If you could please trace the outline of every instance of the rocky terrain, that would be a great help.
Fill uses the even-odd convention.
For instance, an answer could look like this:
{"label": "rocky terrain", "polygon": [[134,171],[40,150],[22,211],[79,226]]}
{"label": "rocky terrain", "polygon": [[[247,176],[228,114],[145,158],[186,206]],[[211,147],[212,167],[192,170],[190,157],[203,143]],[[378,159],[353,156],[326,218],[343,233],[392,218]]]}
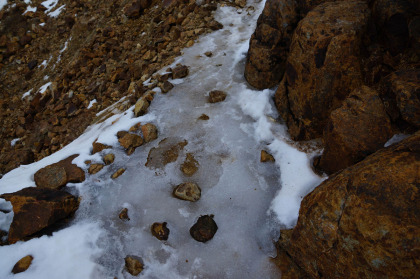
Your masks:
{"label": "rocky terrain", "polygon": [[[10,180],[16,167],[36,162],[29,182],[20,182],[20,190],[10,193],[2,189],[0,198],[11,203],[12,209],[0,203],[0,213],[13,215],[8,231],[0,231],[1,245],[11,247],[54,233],[89,216],[102,221],[108,236],[102,238],[100,258],[95,260],[104,270],[93,272],[97,276],[144,276],[150,278],[174,272],[174,279],[198,274],[199,278],[239,278],[264,274],[268,278],[416,278],[419,269],[420,225],[420,133],[420,5],[418,1],[388,0],[329,1],[317,0],[266,0],[260,14],[244,60],[238,33],[246,34],[244,23],[233,19],[227,27],[214,17],[220,7],[231,7],[227,15],[251,16],[261,1],[163,0],[67,1],[32,1],[8,2],[0,12],[0,76],[1,134],[0,173]],[[203,36],[217,30],[241,49],[236,52],[214,38],[197,51],[192,48]],[[12,273],[24,273],[39,256],[26,255],[9,268]],[[230,266],[214,272],[211,267],[227,261],[221,257],[209,258],[202,264],[203,255],[219,253],[227,247]],[[268,244],[275,234],[277,256],[273,261],[278,269],[266,263]],[[237,248],[243,234],[250,234],[249,247]],[[173,62],[188,51],[187,65]],[[255,263],[243,256],[255,247]],[[262,242],[254,232],[257,222],[265,238]],[[300,169],[309,162],[318,176]],[[195,249],[198,241],[207,246],[198,253]],[[287,137],[280,132],[282,122],[287,126]],[[263,193],[256,196],[245,194],[258,190]],[[276,106],[277,112],[270,111],[269,102]],[[218,206],[216,199],[230,199]],[[276,196],[273,184],[281,184]],[[189,235],[188,240],[180,236],[183,230]],[[81,152],[74,152],[78,139]],[[231,269],[239,263],[243,270]],[[256,91],[244,84],[243,77]],[[147,210],[155,211],[156,215],[148,215]],[[102,242],[116,242],[113,247]]]}
{"label": "rocky terrain", "polygon": [[[278,245],[279,253],[277,261],[283,272],[283,278],[385,278],[415,278],[418,272],[419,224],[419,196],[420,174],[419,147],[420,94],[419,1],[272,1],[268,0],[258,22],[257,28],[251,38],[246,67],[245,76],[250,84],[258,88],[269,88],[278,85],[275,98],[277,109],[286,123],[292,139],[302,141],[322,138],[324,151],[313,163],[315,170],[332,175],[303,199],[296,228],[282,231]],[[405,140],[387,148],[383,147],[396,134],[412,135]]]}

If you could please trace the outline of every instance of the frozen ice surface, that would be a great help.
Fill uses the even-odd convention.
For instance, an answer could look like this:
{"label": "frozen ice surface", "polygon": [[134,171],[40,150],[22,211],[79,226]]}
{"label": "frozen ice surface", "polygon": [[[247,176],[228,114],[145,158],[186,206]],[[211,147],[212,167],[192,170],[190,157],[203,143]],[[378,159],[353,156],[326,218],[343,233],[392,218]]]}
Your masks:
{"label": "frozen ice surface", "polygon": [[0,0],[0,9],[1,11],[6,4],[7,4],[7,0]]}
{"label": "frozen ice surface", "polygon": [[410,136],[411,135],[403,134],[396,134],[388,140],[384,145],[384,147],[386,147],[391,146],[391,145],[399,142]]}
{"label": "frozen ice surface", "polygon": [[[272,100],[274,90],[255,91],[246,84],[243,74],[248,42],[265,2],[256,0],[247,2],[257,9],[249,15],[230,7],[220,7],[215,18],[224,25],[223,29],[202,37],[193,47],[184,49],[184,55],[173,62],[188,65],[191,73],[184,79],[172,81],[176,86],[167,94],[157,93],[146,115],[135,119],[131,108],[87,129],[85,133],[61,150],[40,161],[9,172],[0,181],[0,193],[11,192],[34,185],[33,175],[38,169],[74,154],[80,154],[73,162],[86,169],[85,160],[101,163],[101,155],[112,151],[116,156],[116,161],[82,183],[68,185],[67,190],[82,197],[80,207],[69,227],[50,236],[0,248],[0,256],[11,255],[7,261],[1,263],[1,270],[9,271],[17,260],[29,253],[35,254],[34,265],[25,273],[30,278],[44,278],[42,272],[48,269],[50,277],[65,278],[133,278],[124,269],[124,256],[129,255],[141,256],[145,265],[141,278],[279,278],[279,272],[270,260],[275,254],[274,242],[278,239],[280,228],[290,227],[295,224],[302,197],[323,180],[312,173],[309,163],[311,156],[297,150],[291,143],[284,126],[277,122],[278,116]],[[116,132],[126,130],[138,122],[155,124],[159,130],[159,138],[138,148],[131,156],[127,156],[118,143]],[[149,151],[166,138],[166,144],[175,144],[184,140],[188,142],[176,161],[165,166],[145,167]],[[201,215],[213,214],[219,229],[212,240],[206,243],[196,242],[189,234],[189,229]],[[196,182],[202,189],[201,199],[194,203],[173,198],[172,193],[174,186],[187,181]],[[200,169],[191,177],[185,177],[179,168],[188,153],[193,153]],[[167,222],[170,230],[169,240],[163,242],[153,237],[149,229],[154,222]],[[209,91],[224,90],[228,95],[224,102],[213,104],[207,102]],[[96,139],[115,148],[91,155],[91,144]],[[53,259],[38,247],[54,248],[59,241],[57,247],[66,251],[61,258]],[[261,149],[266,149],[274,155],[277,163],[259,163]],[[79,264],[84,275],[55,269],[60,265],[67,271]],[[118,215],[122,208],[128,208],[129,221],[119,220]],[[120,167],[127,171],[114,181],[109,176]],[[197,119],[203,113],[211,118],[206,121]],[[3,216],[2,226],[6,227],[10,217]],[[213,57],[205,57],[205,51],[212,51]],[[112,106],[98,115],[115,110]],[[46,265],[47,260],[52,262],[52,268]],[[92,225],[90,219],[99,222]]]}

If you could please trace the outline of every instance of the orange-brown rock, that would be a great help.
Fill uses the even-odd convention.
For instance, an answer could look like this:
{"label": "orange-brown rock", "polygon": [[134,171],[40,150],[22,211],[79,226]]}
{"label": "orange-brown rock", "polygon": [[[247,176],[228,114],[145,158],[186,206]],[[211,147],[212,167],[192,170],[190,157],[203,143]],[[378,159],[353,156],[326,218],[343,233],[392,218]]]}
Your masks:
{"label": "orange-brown rock", "polygon": [[312,278],[414,278],[418,276],[419,265],[420,205],[419,185],[420,179],[420,131],[410,137],[396,144],[378,151],[359,163],[348,168],[329,178],[303,199],[297,224],[291,233],[282,231],[282,236],[278,244],[290,258]]}
{"label": "orange-brown rock", "polygon": [[268,0],[265,5],[264,9],[258,20],[256,29],[250,40],[250,44],[245,67],[245,77],[249,84],[259,89],[270,88],[277,85],[280,81],[283,75],[289,47],[292,37],[293,31],[299,19],[298,17],[296,1],[290,0],[283,1],[277,0]]}
{"label": "orange-brown rock", "polygon": [[318,167],[322,170],[330,174],[343,169],[360,161],[368,155],[373,153],[382,148],[387,141],[394,134],[391,127],[391,122],[383,104],[376,91],[366,86],[362,86],[351,93],[344,102],[342,106],[331,113],[329,121],[324,132],[324,141],[325,149],[320,159]]}
{"label": "orange-brown rock", "polygon": [[299,23],[295,31],[290,47],[290,51],[285,68],[285,74],[280,84],[275,96],[276,105],[281,115],[288,125],[291,136],[296,140],[308,140],[321,136],[330,112],[339,107],[350,92],[361,85],[362,81],[360,61],[362,38],[369,22],[370,14],[367,4],[363,1],[342,1],[338,2],[329,2],[319,5],[310,12]]}
{"label": "orange-brown rock", "polygon": [[136,256],[129,256],[125,257],[125,266],[127,270],[131,275],[136,276],[142,272],[144,268],[144,264],[142,263],[142,259]]}
{"label": "orange-brown rock", "polygon": [[12,203],[14,214],[13,220],[10,227],[8,239],[10,244],[12,244],[20,240],[24,240],[28,237],[48,227],[58,221],[67,217],[72,214],[77,210],[79,203],[78,199],[74,196],[66,192],[53,189],[29,187],[14,193],[4,194],[0,196],[0,197]]}
{"label": "orange-brown rock", "polygon": [[102,170],[104,166],[103,164],[92,164],[89,168],[88,170],[89,174],[95,174]]}
{"label": "orange-brown rock", "polygon": [[214,91],[209,92],[208,102],[211,103],[216,103],[224,101],[226,99],[227,95],[224,91],[216,90],[212,90]]}
{"label": "orange-brown rock", "polygon": [[199,163],[198,162],[194,157],[195,156],[191,153],[187,153],[186,159],[185,159],[180,168],[184,175],[189,176],[191,176],[195,174],[198,170]]}
{"label": "orange-brown rock", "polygon": [[95,140],[92,144],[92,154],[94,154],[102,151],[102,150],[111,148],[112,147],[98,142],[96,141]]}
{"label": "orange-brown rock", "polygon": [[125,148],[128,155],[130,155],[134,152],[136,148],[142,145],[143,145],[144,142],[142,137],[138,135],[129,133],[126,132],[123,136],[118,139],[119,142],[121,146]]}
{"label": "orange-brown rock", "polygon": [[[412,69],[397,71],[387,77],[382,86],[381,96],[384,100],[387,108],[387,112],[397,124],[400,118],[414,129],[418,129],[420,126],[420,68]],[[404,129],[404,126],[399,128]]]}
{"label": "orange-brown rock", "polygon": [[261,150],[260,161],[261,162],[275,162],[275,158],[269,153],[265,150]]}
{"label": "orange-brown rock", "polygon": [[27,255],[18,261],[14,266],[12,270],[12,273],[16,274],[19,273],[26,271],[30,266],[32,262],[33,258],[31,255]]}
{"label": "orange-brown rock", "polygon": [[170,231],[167,227],[167,223],[166,222],[160,223],[156,222],[152,224],[151,229],[152,235],[156,237],[157,239],[162,240],[168,240],[169,235]]}
{"label": "orange-brown rock", "polygon": [[81,182],[85,180],[85,174],[83,170],[76,165],[72,164],[72,160],[78,156],[77,154],[69,157],[63,160],[45,167],[37,171],[34,176],[34,179],[37,187],[43,188],[58,189],[65,186],[68,182],[77,183]]}
{"label": "orange-brown rock", "polygon": [[144,140],[146,143],[154,140],[157,139],[158,135],[157,127],[154,125],[150,123],[148,123],[146,124],[141,126],[141,130],[144,138]]}

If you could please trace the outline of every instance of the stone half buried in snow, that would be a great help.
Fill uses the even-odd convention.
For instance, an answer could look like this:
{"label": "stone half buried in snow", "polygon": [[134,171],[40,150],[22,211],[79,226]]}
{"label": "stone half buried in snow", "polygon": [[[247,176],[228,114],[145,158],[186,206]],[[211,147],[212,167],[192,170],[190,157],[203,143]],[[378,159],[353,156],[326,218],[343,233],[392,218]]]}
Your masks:
{"label": "stone half buried in snow", "polygon": [[188,201],[195,202],[199,200],[201,196],[201,190],[199,186],[195,183],[187,182],[176,186],[173,192],[173,195],[179,199]]}
{"label": "stone half buried in snow", "polygon": [[28,187],[14,193],[4,194],[0,196],[0,197],[12,203],[14,214],[13,220],[9,232],[9,243],[12,244],[20,240],[24,240],[28,237],[48,227],[56,222],[69,216],[75,212],[79,205],[78,199],[74,196],[64,191],[52,189],[44,188]]}
{"label": "stone half buried in snow", "polygon": [[199,118],[198,116],[198,120],[205,120],[206,121],[210,119],[210,117],[208,115],[204,114],[202,114]]}
{"label": "stone half buried in snow", "polygon": [[200,217],[199,217],[198,221],[190,228],[190,234],[196,241],[203,242],[203,243],[208,241],[212,239],[219,228],[213,219],[215,217],[212,215],[205,215]]}
{"label": "stone half buried in snow", "polygon": [[185,160],[181,166],[180,168],[184,175],[188,176],[192,176],[193,175],[197,172],[199,164],[197,160],[194,157],[192,153],[187,153],[186,159]]}
{"label": "stone half buried in snow", "polygon": [[167,240],[169,236],[170,230],[166,227],[167,223],[166,222],[160,223],[155,222],[151,227],[151,231],[153,236],[160,240]]}
{"label": "stone half buried in snow", "polygon": [[227,95],[224,91],[216,90],[214,90],[209,93],[208,103],[216,103],[224,101],[226,99]]}
{"label": "stone half buried in snow", "polygon": [[143,271],[144,267],[143,263],[141,258],[136,256],[126,256],[125,259],[125,266],[127,270],[131,275],[136,276],[138,275]]}
{"label": "stone half buried in snow", "polygon": [[12,270],[12,273],[16,274],[19,273],[26,271],[30,266],[32,262],[33,258],[31,255],[27,255],[18,261],[14,266]]}
{"label": "stone half buried in snow", "polygon": [[123,168],[118,169],[115,173],[114,173],[110,176],[112,177],[110,178],[115,179],[122,175],[125,171],[125,169]]}
{"label": "stone half buried in snow", "polygon": [[172,69],[172,75],[173,79],[177,79],[187,77],[189,73],[189,70],[187,66],[184,65],[180,65]]}
{"label": "stone half buried in snow", "polygon": [[111,148],[112,147],[98,142],[95,140],[92,144],[92,154],[94,154],[102,151],[102,150]]}
{"label": "stone half buried in snow", "polygon": [[104,166],[103,164],[92,164],[89,168],[88,170],[89,174],[95,174],[102,170]]}
{"label": "stone half buried in snow", "polygon": [[109,165],[113,163],[115,159],[115,155],[112,153],[108,153],[110,154],[106,154],[103,158],[104,163],[107,165]]}
{"label": "stone half buried in snow", "polygon": [[127,208],[123,208],[119,214],[119,219],[123,220],[124,221],[129,221],[130,219],[128,215],[128,210]]}
{"label": "stone half buried in snow", "polygon": [[157,139],[158,135],[157,127],[154,125],[150,123],[144,124],[146,125],[141,126],[141,130],[145,141],[146,143],[154,140]]}
{"label": "stone half buried in snow", "polygon": [[149,102],[144,98],[140,98],[136,103],[135,105],[134,112],[135,117],[138,117],[143,115],[146,114],[147,110],[149,106]]}
{"label": "stone half buried in snow", "polygon": [[260,162],[275,162],[275,160],[273,156],[271,154],[264,150],[261,150],[261,153]]}
{"label": "stone half buried in snow", "polygon": [[83,170],[76,165],[71,163],[73,159],[79,155],[73,155],[57,163],[52,164],[46,167],[39,170],[35,173],[34,178],[37,187],[43,188],[58,189],[65,186],[69,182],[77,183],[81,182],[85,180],[85,174]]}

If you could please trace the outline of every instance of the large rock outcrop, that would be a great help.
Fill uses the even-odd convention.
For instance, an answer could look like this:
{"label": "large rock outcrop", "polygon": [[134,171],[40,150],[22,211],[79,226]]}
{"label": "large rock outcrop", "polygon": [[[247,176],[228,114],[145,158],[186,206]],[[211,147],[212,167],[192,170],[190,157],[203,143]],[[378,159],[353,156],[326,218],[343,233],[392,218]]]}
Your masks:
{"label": "large rock outcrop", "polygon": [[288,256],[306,273],[313,278],[414,278],[418,276],[419,265],[420,229],[420,131],[407,139],[373,154],[361,162],[338,173],[325,181],[303,199],[296,227],[292,230],[282,231],[278,245],[281,256]]}
{"label": "large rock outcrop", "polygon": [[306,140],[320,137],[331,111],[339,107],[350,92],[362,84],[361,61],[360,62],[362,40],[367,28],[370,17],[370,12],[367,5],[364,1],[341,1],[321,4],[308,13],[305,18],[300,21],[294,33],[285,69],[285,74],[280,84],[275,96],[276,105],[281,115],[288,125],[291,136],[296,140]]}
{"label": "large rock outcrop", "polygon": [[20,240],[24,240],[28,237],[48,227],[58,221],[67,217],[75,212],[79,205],[78,198],[66,192],[52,189],[42,189],[34,187],[29,187],[14,193],[0,195],[1,198],[11,202],[13,207],[14,215],[12,223],[10,227],[8,239],[9,243],[12,244]]}
{"label": "large rock outcrop", "polygon": [[317,167],[328,173],[332,173],[346,168],[360,161],[370,154],[375,152],[384,146],[388,139],[392,137],[393,133],[390,119],[386,112],[385,107],[376,91],[366,86],[362,86],[351,93],[344,102],[342,106],[331,113],[328,123],[324,131],[324,137],[323,137],[325,148]]}
{"label": "large rock outcrop", "polygon": [[295,0],[268,0],[265,5],[264,9],[258,20],[256,29],[250,40],[250,44],[245,69],[245,77],[249,84],[259,89],[269,88],[277,85],[280,81],[283,75],[289,47],[294,29],[298,23],[297,5]]}

